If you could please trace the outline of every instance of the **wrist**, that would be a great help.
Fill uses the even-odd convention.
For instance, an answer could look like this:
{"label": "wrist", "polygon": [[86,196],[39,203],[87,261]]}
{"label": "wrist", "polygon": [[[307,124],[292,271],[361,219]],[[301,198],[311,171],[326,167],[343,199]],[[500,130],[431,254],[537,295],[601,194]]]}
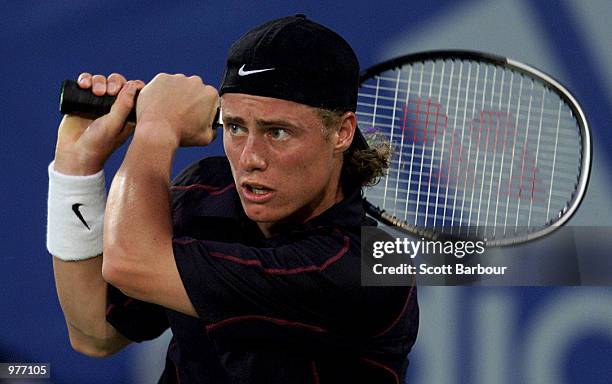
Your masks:
{"label": "wrist", "polygon": [[63,174],[54,169],[54,163],[51,163],[48,168],[49,180],[47,222],[47,248],[51,254],[62,260],[69,261],[84,260],[102,254],[103,238],[103,219],[106,202],[106,193],[104,171],[85,176],[79,176]]}
{"label": "wrist", "polygon": [[55,158],[53,162],[53,170],[64,175],[79,176],[84,176],[96,174],[102,170],[104,165],[104,161],[100,161],[89,159],[85,160],[80,158],[77,154],[65,153],[61,154],[56,152]]}
{"label": "wrist", "polygon": [[145,144],[150,147],[162,147],[174,150],[180,146],[180,137],[173,127],[171,123],[163,119],[140,122],[136,125],[133,141]]}

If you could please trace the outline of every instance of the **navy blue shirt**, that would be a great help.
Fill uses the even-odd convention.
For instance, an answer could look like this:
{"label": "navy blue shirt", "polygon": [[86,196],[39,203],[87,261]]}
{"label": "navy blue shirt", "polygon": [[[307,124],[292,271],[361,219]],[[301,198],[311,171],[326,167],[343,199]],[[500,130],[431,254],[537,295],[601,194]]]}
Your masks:
{"label": "navy blue shirt", "polygon": [[265,238],[255,223],[248,219],[242,208],[227,159],[223,157],[213,157],[195,163],[180,174],[172,185],[172,205],[174,232],[173,250],[178,270],[189,297],[198,314],[197,318],[126,297],[113,287],[109,288],[108,321],[130,340],[139,341],[156,338],[170,325],[173,334],[161,383],[364,383],[403,383],[408,360],[407,355],[415,340],[418,326],[418,310],[415,287],[363,287],[360,283],[360,227],[376,224],[364,215],[359,189],[308,223],[287,228],[271,238]]}

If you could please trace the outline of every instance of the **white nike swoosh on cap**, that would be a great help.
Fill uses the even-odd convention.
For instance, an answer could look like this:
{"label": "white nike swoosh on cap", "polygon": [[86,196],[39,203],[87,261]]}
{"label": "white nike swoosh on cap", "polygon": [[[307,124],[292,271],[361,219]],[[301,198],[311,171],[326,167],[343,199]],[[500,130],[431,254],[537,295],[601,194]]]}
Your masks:
{"label": "white nike swoosh on cap", "polygon": [[253,70],[244,70],[246,64],[243,64],[240,68],[238,72],[238,75],[241,76],[245,76],[257,73],[269,71],[276,69],[274,68],[269,68]]}

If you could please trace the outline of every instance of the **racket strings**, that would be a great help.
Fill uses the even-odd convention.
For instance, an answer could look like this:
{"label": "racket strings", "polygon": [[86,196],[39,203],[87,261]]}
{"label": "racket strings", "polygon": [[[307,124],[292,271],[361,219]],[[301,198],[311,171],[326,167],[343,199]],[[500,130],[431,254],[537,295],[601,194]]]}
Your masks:
{"label": "racket strings", "polygon": [[441,60],[433,62],[421,62],[385,72],[365,82],[360,89],[357,114],[360,128],[370,143],[385,142],[392,150],[389,173],[379,184],[366,190],[365,195],[370,202],[409,224],[424,227],[450,227],[451,232],[474,231],[481,237],[497,238],[547,225],[556,220],[567,208],[579,179],[581,162],[580,133],[571,110],[558,95],[539,82],[511,69],[495,65],[456,60]]}

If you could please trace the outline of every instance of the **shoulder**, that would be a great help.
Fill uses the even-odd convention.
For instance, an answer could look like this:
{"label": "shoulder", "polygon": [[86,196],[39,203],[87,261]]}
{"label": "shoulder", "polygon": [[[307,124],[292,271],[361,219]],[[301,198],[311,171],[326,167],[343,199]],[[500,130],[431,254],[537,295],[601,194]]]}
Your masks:
{"label": "shoulder", "polygon": [[178,176],[173,181],[173,187],[183,187],[196,184],[207,185],[214,187],[221,187],[233,182],[233,179],[229,162],[225,156],[215,156],[201,159],[193,163],[180,172]]}
{"label": "shoulder", "polygon": [[[174,179],[171,187],[173,223],[175,235],[190,235],[200,238],[203,232],[212,232],[210,228],[216,228],[220,219],[226,219],[241,222],[244,215],[237,194],[229,163],[226,157],[217,156],[202,159],[195,162],[186,168]],[[214,223],[204,218],[215,218]]]}
{"label": "shoulder", "polygon": [[173,209],[186,205],[191,209],[199,211],[209,205],[231,205],[234,210],[235,185],[230,166],[226,157],[218,156],[202,159],[192,164],[183,170],[172,182],[171,189],[173,204]]}

